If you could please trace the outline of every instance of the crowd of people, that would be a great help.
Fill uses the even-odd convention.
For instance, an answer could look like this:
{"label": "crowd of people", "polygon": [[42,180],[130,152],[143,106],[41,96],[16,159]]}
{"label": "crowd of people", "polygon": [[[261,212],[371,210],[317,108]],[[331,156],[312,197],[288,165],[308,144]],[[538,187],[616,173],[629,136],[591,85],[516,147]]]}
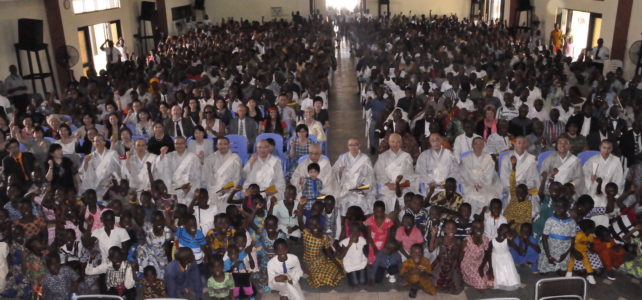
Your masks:
{"label": "crowd of people", "polygon": [[[573,62],[538,37],[508,29],[503,24],[435,16],[339,17],[331,22],[315,14],[308,19],[262,22],[234,21],[196,26],[182,35],[167,37],[145,56],[109,61],[106,71],[90,72],[69,87],[59,101],[55,95],[26,97],[13,67],[9,101],[0,120],[2,171],[0,226],[0,297],[12,299],[67,299],[72,294],[112,294],[131,299],[166,297],[193,299],[252,299],[272,291],[289,300],[304,299],[300,281],[313,288],[339,285],[345,277],[351,288],[385,282],[410,288],[409,295],[462,292],[465,285],[475,289],[517,290],[522,286],[518,268],[527,268],[534,273],[584,274],[591,285],[599,275],[615,281],[618,272],[642,278],[641,207],[642,157],[639,79],[624,80],[621,70],[603,76],[588,56]],[[354,137],[346,142],[348,150],[333,163],[324,155],[330,122],[327,110],[337,42],[344,38],[356,60],[360,93],[367,125],[367,146]],[[360,152],[363,145],[376,157]]]}

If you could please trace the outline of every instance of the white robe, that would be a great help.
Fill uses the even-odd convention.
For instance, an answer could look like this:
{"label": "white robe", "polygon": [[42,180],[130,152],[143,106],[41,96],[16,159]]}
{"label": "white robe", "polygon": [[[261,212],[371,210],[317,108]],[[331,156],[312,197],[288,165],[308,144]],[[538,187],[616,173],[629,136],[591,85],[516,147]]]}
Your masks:
{"label": "white robe", "polygon": [[[395,191],[385,186],[386,183],[394,183],[398,175],[403,175],[405,180],[413,181],[415,177],[412,158],[408,153],[401,150],[396,154],[390,149],[379,155],[375,165],[375,175],[377,183],[381,185],[380,189],[381,199],[386,205],[386,212],[394,211],[394,205],[397,198]],[[412,188],[402,188],[402,198],[404,193],[410,191]],[[399,204],[403,206],[403,200]]]}
{"label": "white robe", "polygon": [[431,149],[423,151],[418,158],[417,163],[415,168],[415,172],[419,181],[426,184],[426,190],[429,183],[442,184],[448,178],[457,176],[458,169],[456,161],[451,151],[442,147],[441,151],[437,152]]}
{"label": "white robe", "polygon": [[[169,193],[177,196],[178,203],[188,205],[193,199],[193,194],[196,189],[201,187],[201,168],[200,159],[193,153],[186,151],[181,155],[176,151],[165,154],[164,156],[160,155],[156,158],[155,166],[160,179],[164,181]],[[185,192],[179,188],[189,183],[191,187],[189,191]]]}
{"label": "white robe", "polygon": [[102,201],[104,195],[107,191],[111,181],[112,175],[116,177],[117,180],[120,180],[120,176],[121,166],[119,157],[117,152],[105,148],[102,154],[99,153],[95,150],[89,154],[91,158],[85,171],[84,162],[83,162],[79,170],[79,174],[81,181],[80,193],[93,188],[96,192],[98,201]]}
{"label": "white robe", "polygon": [[592,181],[590,176],[594,174],[603,179],[602,187],[603,191],[607,183],[612,182],[617,184],[619,193],[623,192],[624,185],[624,175],[621,160],[619,157],[610,154],[606,160],[602,158],[601,153],[592,157],[583,165],[583,169],[585,180],[585,186],[587,193],[594,193],[597,187],[597,183]]}
{"label": "white robe", "polygon": [[474,150],[472,148],[472,144],[473,140],[477,137],[479,137],[479,135],[475,134],[474,133],[472,137],[467,137],[465,133],[456,137],[453,147],[453,154],[456,161],[459,162],[461,154]]}
{"label": "white robe", "polygon": [[500,177],[503,189],[507,192],[509,188],[509,180],[512,168],[511,161],[511,156],[516,156],[518,159],[516,167],[516,180],[517,184],[526,184],[529,190],[534,188],[538,190],[540,182],[540,176],[537,167],[536,157],[526,151],[523,154],[521,158],[514,151],[510,151],[502,158]]}
{"label": "white robe", "polygon": [[[304,295],[299,283],[299,281],[303,273],[299,260],[294,254],[287,254],[287,259],[285,262],[285,266],[286,272],[284,272],[283,263],[278,260],[278,255],[269,260],[267,266],[268,280],[268,284],[271,289],[278,291],[280,296],[286,297],[290,300],[305,300]],[[287,275],[292,282],[292,285],[288,282],[276,282],[275,278],[280,275]]]}
{"label": "white robe", "polygon": [[[320,172],[318,177],[322,182],[323,189],[319,193],[327,195],[335,195],[335,191],[336,181],[332,167],[331,163],[328,159],[321,157],[317,163],[320,167]],[[307,168],[309,164],[314,162],[308,157],[303,161],[299,164],[293,173],[290,182],[291,184],[297,187],[297,191],[301,192],[301,179],[308,177],[308,172]]]}
{"label": "white robe", "polygon": [[203,184],[207,186],[209,198],[209,205],[215,205],[221,213],[226,210],[227,205],[226,201],[233,189],[228,190],[226,193],[216,193],[231,181],[236,185],[239,184],[241,177],[242,164],[240,158],[237,154],[230,151],[224,155],[218,151],[206,157],[202,170],[202,176]]}
{"label": "white robe", "polygon": [[[345,215],[347,208],[351,206],[358,206],[362,208],[366,214],[372,213],[372,206],[374,202],[374,196],[375,182],[373,165],[370,159],[367,155],[360,152],[355,158],[348,152],[341,155],[335,163],[333,167],[334,173],[336,177],[337,186],[336,191],[337,195],[338,205],[341,209],[341,216]],[[349,191],[361,185],[369,185],[370,189],[365,190],[361,192]],[[343,172],[340,171],[343,167]]]}
{"label": "white robe", "polygon": [[[496,198],[500,198],[502,189],[495,167],[495,163],[490,154],[482,153],[479,157],[472,153],[463,158],[460,165],[460,182],[463,188],[463,197],[465,202],[470,204],[472,208],[472,214],[479,214],[484,206],[489,205],[491,199]],[[482,186],[478,192],[475,188],[475,185]]]}
{"label": "white robe", "polygon": [[553,169],[557,167],[558,172],[554,177],[554,181],[560,182],[561,184],[565,184],[572,181],[575,184],[576,194],[584,194],[584,181],[583,170],[579,160],[576,156],[569,152],[563,160],[557,152],[548,156],[543,162],[540,172],[547,172],[550,178]]}
{"label": "white robe", "polygon": [[269,154],[266,159],[257,158],[252,167],[249,162],[244,166],[242,175],[245,179],[244,188],[246,188],[253,183],[258,184],[261,190],[264,190],[271,186],[275,186],[277,190],[277,199],[281,196],[285,190],[285,180],[281,161],[279,158]]}
{"label": "white robe", "polygon": [[130,155],[122,164],[122,177],[128,179],[130,188],[136,190],[137,192],[145,190],[149,190],[151,187],[148,174],[147,167],[146,163],[149,162],[153,165],[156,159],[156,155],[151,153],[145,152],[144,156],[141,159],[137,153],[133,152],[133,155]]}

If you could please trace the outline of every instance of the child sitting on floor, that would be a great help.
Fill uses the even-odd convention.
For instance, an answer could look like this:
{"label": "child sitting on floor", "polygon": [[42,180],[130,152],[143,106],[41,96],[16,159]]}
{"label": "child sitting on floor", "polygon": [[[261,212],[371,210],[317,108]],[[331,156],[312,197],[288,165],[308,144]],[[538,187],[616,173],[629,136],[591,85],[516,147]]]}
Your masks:
{"label": "child sitting on floor", "polygon": [[395,240],[389,239],[381,250],[378,251],[374,262],[371,266],[372,271],[370,281],[376,283],[381,283],[385,277],[391,283],[396,283],[396,276],[399,272],[402,263],[401,256],[397,250],[398,244]]}
{"label": "child sitting on floor", "polygon": [[436,295],[436,290],[432,280],[432,266],[430,261],[423,254],[423,246],[420,244],[416,244],[411,247],[410,254],[410,258],[403,263],[400,274],[410,287],[409,296],[411,298],[416,298],[418,289],[422,289],[426,293],[430,295]]}
{"label": "child sitting on floor", "polygon": [[538,264],[540,251],[541,251],[537,241],[534,237],[532,231],[532,225],[529,223],[523,223],[520,228],[519,236],[513,239],[514,247],[512,244],[510,250],[514,263],[517,265],[529,264],[531,272],[534,274],[538,274]]}
{"label": "child sitting on floor", "polygon": [[144,276],[141,280],[143,287],[144,299],[155,298],[161,298],[166,297],[165,285],[162,279],[157,278],[157,272],[154,266],[149,265],[143,269]]}
{"label": "child sitting on floor", "polygon": [[595,233],[596,238],[593,242],[593,250],[597,252],[606,270],[606,277],[610,280],[615,280],[613,269],[616,268],[622,264],[624,260],[625,250],[621,245],[617,245],[606,227],[602,226],[596,226]]}

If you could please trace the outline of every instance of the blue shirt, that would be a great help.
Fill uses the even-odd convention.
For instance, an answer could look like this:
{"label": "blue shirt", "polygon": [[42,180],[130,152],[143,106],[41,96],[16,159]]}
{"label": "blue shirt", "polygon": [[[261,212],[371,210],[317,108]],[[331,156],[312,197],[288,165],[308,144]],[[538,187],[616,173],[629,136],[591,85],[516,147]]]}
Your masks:
{"label": "blue shirt", "polygon": [[202,293],[203,289],[201,278],[198,266],[194,263],[190,264],[186,269],[183,269],[177,260],[174,260],[167,265],[165,272],[165,277],[164,279],[167,291],[167,297],[183,297],[187,298],[194,297],[200,297]]}

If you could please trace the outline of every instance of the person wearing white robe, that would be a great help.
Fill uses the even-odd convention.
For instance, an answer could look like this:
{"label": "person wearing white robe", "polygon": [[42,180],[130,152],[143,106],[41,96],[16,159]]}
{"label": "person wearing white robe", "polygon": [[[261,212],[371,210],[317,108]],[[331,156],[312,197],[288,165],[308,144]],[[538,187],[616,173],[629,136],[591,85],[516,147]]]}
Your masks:
{"label": "person wearing white robe", "polygon": [[178,203],[187,205],[192,201],[195,190],[201,187],[201,162],[197,155],[186,150],[186,141],[184,137],[177,137],[174,141],[175,151],[167,153],[168,148],[165,146],[161,148],[160,155],[156,158],[155,165],[159,178],[164,181],[170,194],[176,195]]}
{"label": "person wearing white robe", "polygon": [[299,259],[296,255],[287,253],[287,247],[283,240],[277,240],[274,246],[276,249],[277,255],[268,261],[267,267],[268,281],[269,288],[278,292],[281,298],[285,297],[289,300],[304,300],[304,294],[298,282],[303,274]]}
{"label": "person wearing white robe", "polygon": [[426,187],[433,183],[438,185],[438,188],[434,191],[437,192],[443,190],[442,185],[448,177],[456,177],[458,169],[456,161],[451,151],[443,147],[443,139],[441,135],[437,133],[434,133],[429,136],[430,149],[423,151],[418,158],[415,168],[416,176],[420,183],[424,183]]}
{"label": "person wearing white robe", "polygon": [[95,189],[98,201],[102,201],[103,196],[107,191],[111,182],[112,175],[118,182],[120,179],[121,164],[117,151],[107,149],[105,146],[105,140],[103,136],[99,135],[94,137],[93,144],[95,150],[85,157],[82,166],[79,171],[81,182],[81,186],[80,191],[81,193],[89,189]]}
{"label": "person wearing white robe", "polygon": [[542,162],[542,166],[540,172],[545,172],[550,176],[552,176],[553,180],[559,182],[563,185],[570,182],[574,183],[575,185],[576,194],[580,195],[584,193],[584,177],[582,167],[578,158],[570,152],[570,140],[565,136],[560,136],[556,142],[556,152],[550,155]]}
{"label": "person wearing white robe", "polygon": [[476,137],[473,141],[473,152],[463,157],[460,164],[460,181],[462,185],[464,202],[471,204],[471,215],[480,214],[484,206],[488,206],[491,199],[500,198],[501,194],[501,185],[495,167],[495,163],[491,155],[483,152],[485,144],[482,137]]}
{"label": "person wearing white robe", "polygon": [[[336,190],[338,202],[338,205],[341,209],[341,215],[345,216],[348,207],[353,206],[358,206],[362,208],[366,214],[371,214],[373,209],[374,197],[373,189],[375,188],[374,170],[371,160],[367,155],[360,152],[360,142],[356,139],[352,138],[348,140],[348,147],[349,151],[339,156],[333,167],[334,173],[336,177],[337,186]],[[358,191],[353,190],[362,185],[369,185],[368,189]]]}
{"label": "person wearing white robe", "polygon": [[265,139],[258,142],[256,147],[257,153],[254,153],[244,167],[242,174],[245,179],[244,184],[244,188],[246,188],[253,183],[257,184],[263,191],[272,186],[276,188],[276,193],[266,193],[266,196],[271,196],[275,194],[279,195],[283,195],[285,188],[285,182],[282,164],[279,158],[270,154],[270,148],[268,143]]}
{"label": "person wearing white robe", "polygon": [[595,193],[597,186],[596,178],[602,178],[603,185],[601,189],[604,189],[607,183],[612,182],[618,185],[618,191],[623,191],[624,185],[624,175],[621,160],[619,157],[612,155],[613,144],[607,140],[603,140],[600,145],[600,154],[592,157],[583,165],[583,169],[585,181],[586,192],[590,194]]}
{"label": "person wearing white robe", "polygon": [[[403,181],[408,180],[412,181],[414,177],[413,161],[411,155],[401,149],[402,143],[402,137],[398,134],[394,133],[389,136],[389,149],[379,155],[374,167],[377,184],[381,185],[379,192],[379,196],[386,206],[386,212],[388,213],[394,210],[395,201],[402,197],[405,192],[411,191],[411,187],[402,188],[401,196],[397,197],[395,190],[395,183],[397,176],[401,175],[404,177]],[[403,207],[403,200],[398,203]]]}
{"label": "person wearing white robe", "polygon": [[474,125],[469,121],[464,123],[464,133],[456,137],[454,142],[453,149],[453,154],[456,161],[460,163],[461,154],[472,151],[473,150],[472,145],[474,139],[480,136],[474,133]]}
{"label": "person wearing white robe", "polygon": [[311,144],[309,147],[308,157],[299,164],[295,170],[291,178],[290,183],[295,186],[300,193],[303,190],[302,185],[305,178],[309,176],[307,168],[310,163],[317,163],[320,167],[320,172],[318,177],[322,182],[322,189],[319,193],[326,195],[334,195],[335,182],[335,178],[331,163],[328,159],[321,156],[322,152],[320,144]]}
{"label": "person wearing white robe", "polygon": [[226,201],[233,188],[223,189],[229,183],[233,183],[232,188],[240,183],[242,164],[239,155],[230,151],[230,144],[228,139],[220,136],[217,140],[217,151],[208,156],[205,160],[202,172],[203,183],[207,186],[209,197],[209,204],[217,207],[219,211],[225,211],[227,205]]}
{"label": "person wearing white robe", "polygon": [[515,140],[514,150],[509,151],[503,158],[500,163],[500,175],[499,173],[503,191],[503,197],[502,201],[506,204],[508,199],[509,191],[509,178],[511,173],[512,167],[510,159],[513,155],[517,158],[516,173],[516,180],[517,184],[524,184],[528,187],[529,191],[539,189],[540,177],[537,168],[537,164],[535,156],[527,152],[528,142],[525,137],[519,136]]}
{"label": "person wearing white robe", "polygon": [[122,165],[122,177],[128,179],[130,188],[138,192],[151,189],[149,177],[147,170],[147,162],[153,164],[157,156],[147,151],[147,145],[144,139],[139,139],[135,141],[134,150],[130,154]]}

